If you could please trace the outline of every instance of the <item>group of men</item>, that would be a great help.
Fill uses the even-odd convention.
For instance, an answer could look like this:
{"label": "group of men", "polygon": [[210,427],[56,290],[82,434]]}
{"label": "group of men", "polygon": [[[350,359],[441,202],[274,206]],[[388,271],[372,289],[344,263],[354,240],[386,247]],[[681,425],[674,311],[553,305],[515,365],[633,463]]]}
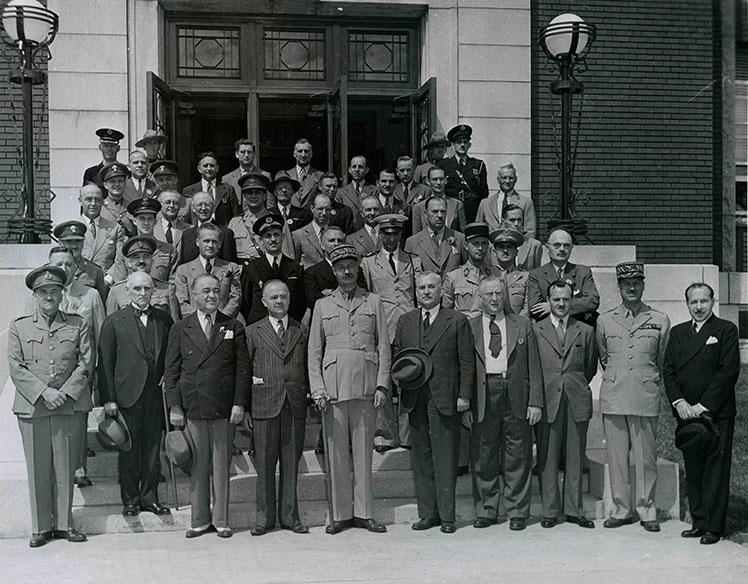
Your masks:
{"label": "group of men", "polygon": [[[56,538],[86,541],[71,523],[72,484],[85,487],[86,421],[94,387],[106,416],[99,426],[100,441],[118,452],[123,515],[171,513],[158,499],[160,445],[165,429],[168,458],[190,473],[192,524],[188,539],[212,532],[230,538],[228,480],[236,426],[251,428],[257,481],[255,537],[276,527],[307,534],[299,513],[296,486],[305,433],[308,395],[323,416],[323,453],[332,488],[328,534],[355,527],[379,533],[387,529],[373,517],[372,456],[400,446],[410,449],[419,516],[413,530],[456,531],[455,492],[458,473],[471,469],[477,529],[497,524],[502,495],[511,531],[523,530],[529,517],[533,468],[536,463],[542,495],[542,528],[553,528],[561,518],[585,528],[594,528],[581,503],[586,435],[592,412],[591,380],[602,365],[600,397],[615,508],[604,527],[615,528],[639,520],[646,531],[659,531],[654,500],[656,477],[656,425],[663,382],[677,419],[686,462],[693,527],[682,535],[714,544],[724,532],[738,363],[736,327],[712,315],[715,294],[707,284],[693,284],[685,293],[692,321],[671,329],[667,315],[643,304],[644,266],[636,261],[616,266],[622,304],[599,316],[599,294],[589,267],[572,263],[573,236],[562,228],[550,231],[545,245],[550,260],[542,266],[532,199],[515,192],[516,170],[509,164],[498,169],[499,193],[487,197],[486,165],[467,156],[472,130],[463,124],[429,142],[429,161],[415,169],[410,157],[399,158],[395,172],[381,170],[376,186],[366,184],[367,162],[361,155],[350,160],[351,183],[339,190],[337,177],[311,168],[312,146],[303,138],[294,145],[295,167],[272,178],[254,165],[254,145],[242,139],[235,146],[240,168],[217,181],[218,165],[210,152],[199,156],[200,182],[179,192],[175,164],[146,151],[131,153],[128,167],[115,161],[121,132],[99,130],[104,160],[97,172],[89,168],[80,195],[82,219],[57,225],[50,262],[27,275],[36,305],[9,330],[9,362],[17,392],[15,405],[27,458],[32,502],[32,548]],[[705,427],[717,446],[698,449]],[[162,145],[164,137],[151,133],[143,144]],[[447,138],[455,147],[455,157],[443,159]],[[276,490],[275,468],[280,461],[280,487]]]}

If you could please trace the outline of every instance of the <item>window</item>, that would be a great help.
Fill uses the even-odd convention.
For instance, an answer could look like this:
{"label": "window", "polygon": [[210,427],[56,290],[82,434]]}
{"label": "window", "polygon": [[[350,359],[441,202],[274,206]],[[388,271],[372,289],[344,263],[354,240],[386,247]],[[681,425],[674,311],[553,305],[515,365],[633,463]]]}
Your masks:
{"label": "window", "polygon": [[410,39],[408,31],[394,32],[348,31],[349,74],[351,81],[410,82],[409,57],[410,49]]}
{"label": "window", "polygon": [[236,79],[241,77],[239,52],[240,38],[240,30],[236,28],[210,28],[179,26],[177,32],[178,76],[192,78],[199,77]]}
{"label": "window", "polygon": [[264,31],[264,79],[306,80],[325,80],[325,30],[283,30],[267,28]]}

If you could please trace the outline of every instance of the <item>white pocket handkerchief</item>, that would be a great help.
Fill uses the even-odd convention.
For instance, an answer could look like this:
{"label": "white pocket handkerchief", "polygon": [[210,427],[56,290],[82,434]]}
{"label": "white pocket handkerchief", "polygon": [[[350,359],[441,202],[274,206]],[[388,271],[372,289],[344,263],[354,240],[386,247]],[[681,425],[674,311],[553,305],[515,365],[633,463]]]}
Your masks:
{"label": "white pocket handkerchief", "polygon": [[252,379],[253,384],[257,385],[262,384],[264,384],[264,379],[253,376]]}
{"label": "white pocket handkerchief", "polygon": [[229,340],[234,338],[234,332],[233,330],[229,330],[225,332],[224,340]]}
{"label": "white pocket handkerchief", "polygon": [[719,342],[717,338],[713,336],[710,336],[707,340],[705,344],[708,345],[712,344],[716,344]]}

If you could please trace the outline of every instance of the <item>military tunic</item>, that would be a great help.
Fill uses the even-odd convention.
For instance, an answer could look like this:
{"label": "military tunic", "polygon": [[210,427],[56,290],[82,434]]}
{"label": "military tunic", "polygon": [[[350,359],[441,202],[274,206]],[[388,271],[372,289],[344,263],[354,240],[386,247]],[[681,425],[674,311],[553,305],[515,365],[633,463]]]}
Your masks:
{"label": "military tunic", "polygon": [[[154,278],[154,289],[150,304],[172,316],[174,322],[180,318],[179,304],[176,295],[174,285]],[[106,305],[106,314],[110,315],[131,303],[131,299],[126,288],[126,281],[123,280],[112,286]]]}
{"label": "military tunic", "polygon": [[101,217],[117,223],[124,229],[126,235],[134,235],[136,230],[131,217],[128,213],[124,199],[116,201],[110,197],[106,197],[102,203]]}
{"label": "military tunic", "polygon": [[500,270],[488,263],[479,269],[469,261],[467,263],[447,273],[442,284],[442,305],[446,308],[452,308],[465,314],[469,319],[481,313],[481,302],[477,292],[481,281],[490,276],[501,276]]}
{"label": "military tunic", "polygon": [[104,272],[99,266],[88,260],[83,257],[81,257],[76,266],[74,276],[74,280],[94,289],[98,292],[103,302],[105,301],[108,293],[108,288],[104,279]]}
{"label": "military tunic", "polygon": [[[152,257],[153,263],[150,272],[153,278],[163,281],[168,281],[177,264],[178,256],[174,246],[164,241],[154,239],[157,245]],[[127,268],[125,257],[119,249],[114,263],[107,273],[116,282],[126,279],[130,272]]]}
{"label": "military tunic", "polygon": [[236,245],[237,256],[240,261],[245,263],[252,260],[260,257],[264,252],[260,244],[261,238],[253,232],[252,228],[256,220],[264,216],[267,213],[261,213],[256,216],[249,213],[246,213],[240,216],[234,217],[229,221],[228,227],[233,231]]}
{"label": "military tunic", "polygon": [[524,316],[528,316],[528,312],[527,299],[528,295],[527,291],[529,276],[529,272],[515,266],[509,270],[503,270],[499,267],[500,276],[504,281],[506,286],[508,303],[513,313]]}

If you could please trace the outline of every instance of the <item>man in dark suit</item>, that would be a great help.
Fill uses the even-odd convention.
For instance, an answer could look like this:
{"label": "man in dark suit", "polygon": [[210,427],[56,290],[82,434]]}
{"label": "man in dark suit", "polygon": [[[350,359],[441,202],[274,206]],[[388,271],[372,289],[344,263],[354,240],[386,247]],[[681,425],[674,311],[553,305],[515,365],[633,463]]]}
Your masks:
{"label": "man in dark suit", "polygon": [[169,509],[159,504],[157,491],[160,474],[159,450],[164,423],[164,415],[160,382],[163,376],[167,340],[173,321],[168,314],[152,307],[150,303],[154,288],[152,277],[144,272],[134,272],[127,278],[127,289],[132,303],[110,315],[104,320],[99,339],[99,388],[106,415],[114,417],[120,411],[130,431],[133,448],[119,453],[119,477],[124,516],[135,516],[141,511],[149,511],[159,515],[170,514]]}
{"label": "man in dark suit", "polygon": [[[220,287],[217,277],[206,273],[194,280],[192,291],[196,312],[177,322],[171,330],[167,350],[164,384],[172,424],[178,428],[186,426],[194,444],[193,461],[190,479],[191,529],[186,532],[187,539],[207,534],[212,525],[223,539],[232,536],[228,523],[229,495],[229,474],[234,430],[234,426],[243,420],[248,402],[249,383],[249,361],[244,327],[236,320],[228,317],[217,310],[220,294]],[[210,506],[211,474],[214,503],[212,511]]]}
{"label": "man in dark suit", "polygon": [[664,363],[664,381],[667,395],[678,421],[678,429],[704,416],[710,417],[719,437],[717,445],[707,454],[683,451],[689,506],[693,524],[692,528],[682,532],[680,536],[688,538],[700,537],[700,543],[707,545],[717,543],[724,532],[729,496],[732,445],[736,412],[735,386],[740,370],[738,331],[735,325],[714,315],[714,290],[706,283],[695,283],[686,288],[686,300],[691,319],[672,328]]}
{"label": "man in dark suit", "polygon": [[473,476],[473,494],[476,512],[475,528],[484,528],[496,523],[500,501],[499,482],[500,467],[503,462],[504,502],[512,531],[524,530],[530,513],[532,466],[532,427],[541,419],[543,403],[543,384],[537,345],[531,323],[527,317],[504,313],[507,292],[504,281],[499,277],[492,276],[483,280],[478,288],[483,312],[471,320],[477,369],[476,391],[472,410],[464,416],[465,425],[471,428],[471,453]]}
{"label": "man in dark suit", "polygon": [[[293,204],[299,207],[305,208],[310,206],[316,193],[317,193],[320,180],[323,172],[311,167],[311,161],[313,154],[311,142],[304,138],[299,138],[294,145],[293,155],[296,161],[295,166],[287,171],[287,174],[298,182],[300,186],[293,196],[292,200]],[[269,206],[275,205],[274,195],[269,196]]]}
{"label": "man in dark suit", "polygon": [[453,144],[455,155],[440,161],[436,164],[445,171],[447,177],[446,194],[463,201],[465,207],[466,223],[475,222],[478,208],[480,201],[488,196],[489,192],[486,167],[484,161],[468,156],[468,152],[471,146],[472,127],[465,124],[461,124],[448,131],[447,138]]}
{"label": "man in dark suit", "polygon": [[346,237],[343,231],[337,227],[330,227],[324,233],[322,238],[323,242],[324,258],[318,263],[311,266],[304,271],[304,277],[305,299],[309,310],[313,311],[316,301],[323,297],[331,294],[337,287],[337,280],[333,271],[329,257],[329,251],[340,245],[345,243]]}
{"label": "man in dark suit", "polygon": [[475,359],[472,336],[467,318],[457,311],[440,307],[441,291],[441,278],[435,272],[422,272],[416,280],[416,293],[420,308],[402,315],[398,322],[393,345],[394,355],[407,348],[419,348],[429,354],[433,367],[433,373],[422,386],[401,391],[401,409],[409,414],[414,479],[420,519],[411,526],[415,530],[424,530],[440,524],[443,533],[455,533],[455,494],[458,466],[460,431],[460,415],[469,409],[475,383]]}
{"label": "man in dark suit", "polygon": [[528,304],[530,311],[530,315],[535,321],[546,317],[550,312],[550,306],[547,296],[548,287],[554,280],[564,280],[573,285],[573,296],[571,304],[570,316],[594,327],[598,316],[597,309],[600,303],[599,293],[596,287],[591,270],[588,266],[574,264],[569,261],[573,248],[573,243],[571,234],[562,228],[556,228],[549,234],[546,246],[548,250],[550,261],[546,264],[531,271],[528,280]]}
{"label": "man in dark suit", "polygon": [[135,150],[130,153],[128,160],[128,167],[131,173],[125,182],[123,200],[125,206],[129,205],[132,201],[141,198],[152,198],[156,197],[158,190],[158,185],[148,176],[149,168],[148,160],[145,153],[139,150]]}
{"label": "man in dark suit", "polygon": [[565,461],[563,491],[563,512],[566,516],[566,521],[584,528],[594,528],[594,522],[584,516],[582,497],[582,482],[589,421],[592,416],[592,395],[589,384],[597,371],[598,350],[593,328],[569,316],[573,291],[570,283],[560,280],[550,285],[548,294],[551,310],[549,317],[537,322],[533,325],[542,367],[544,389],[545,413],[538,426],[537,438],[538,448],[538,465],[542,502],[542,528],[553,528],[562,512],[558,481],[558,475],[562,447],[565,443]]}
{"label": "man in dark suit", "polygon": [[84,171],[82,186],[91,183],[95,183],[102,190],[102,194],[106,195],[106,191],[103,183],[100,178],[100,172],[104,166],[116,161],[120,146],[119,142],[124,138],[124,134],[117,130],[109,128],[101,128],[96,131],[96,134],[99,138],[99,149],[102,155],[102,162],[88,168]]}
{"label": "man in dark suit", "polygon": [[275,200],[275,205],[269,205],[268,210],[270,213],[282,216],[285,222],[288,226],[291,232],[295,231],[309,224],[312,220],[312,215],[309,209],[295,206],[291,202],[293,194],[298,191],[300,186],[298,181],[293,178],[285,171],[279,171],[276,175],[274,180],[269,184],[268,190],[274,194]]}
{"label": "man in dark suit", "polygon": [[[195,226],[183,232],[179,254],[178,266],[195,259],[200,255],[197,245],[198,229],[204,223],[210,222],[213,214],[213,199],[208,193],[197,193],[192,200],[192,214],[196,221]],[[226,227],[220,227],[220,248],[217,256],[227,261],[238,263],[234,234],[232,230]]]}
{"label": "man in dark suit", "polygon": [[408,210],[408,216],[414,205],[426,199],[430,194],[430,188],[426,185],[414,180],[415,169],[413,159],[408,156],[400,156],[396,162],[396,170],[399,181],[394,191],[394,196],[404,202]]}
{"label": "man in dark suit", "polygon": [[[366,182],[366,176],[369,171],[368,163],[363,155],[352,156],[348,170],[352,180],[344,187],[337,192],[337,200],[351,209],[352,213],[357,216],[361,200],[366,196],[376,193],[376,187]],[[360,224],[356,228],[360,228]]]}
{"label": "man in dark suit", "polygon": [[259,168],[255,163],[255,159],[256,149],[254,143],[248,139],[245,138],[235,141],[235,156],[239,163],[239,167],[220,178],[221,182],[228,185],[234,189],[237,201],[240,207],[243,208],[243,197],[241,185],[239,183],[239,179],[245,175],[251,173],[261,174],[265,176],[269,182],[272,177],[269,173]]}
{"label": "man in dark suit", "polygon": [[182,193],[186,197],[190,198],[200,192],[209,193],[213,199],[214,208],[212,222],[221,227],[226,227],[231,218],[242,213],[235,191],[231,186],[217,180],[219,166],[213,152],[205,152],[198,155],[198,164],[197,169],[201,176],[201,180],[185,188]]}
{"label": "man in dark suit", "polygon": [[331,207],[329,224],[339,226],[348,235],[354,232],[362,226],[363,222],[359,214],[339,200],[341,191],[338,188],[338,178],[332,173],[326,173],[320,176],[318,193],[327,195],[331,201]]}
{"label": "man in dark suit", "polygon": [[[252,535],[259,536],[274,528],[277,514],[282,529],[287,529],[299,534],[308,533],[308,528],[302,524],[299,515],[297,496],[298,463],[302,454],[305,432],[305,420],[308,385],[306,352],[309,332],[307,326],[288,316],[290,294],[287,285],[278,279],[266,282],[262,291],[262,301],[268,312],[268,316],[249,326],[247,332],[251,383],[250,394],[250,411],[256,450],[255,465],[257,470],[256,515],[255,526],[251,531]],[[276,511],[276,492],[275,469],[279,459],[280,465],[279,503]]]}

